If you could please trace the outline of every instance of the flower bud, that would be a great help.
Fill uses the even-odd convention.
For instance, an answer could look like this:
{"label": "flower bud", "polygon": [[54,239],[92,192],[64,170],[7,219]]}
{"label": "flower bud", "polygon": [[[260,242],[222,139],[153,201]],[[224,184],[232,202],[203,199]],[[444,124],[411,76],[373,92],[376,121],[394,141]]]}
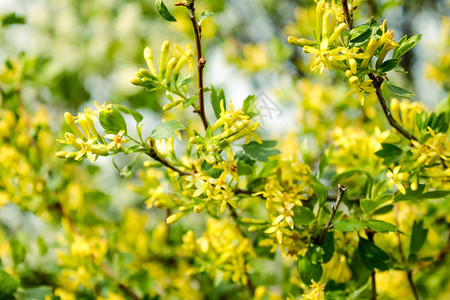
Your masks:
{"label": "flower bud", "polygon": [[166,218],[166,223],[169,225],[174,223],[178,221],[188,213],[189,212],[181,212],[179,213],[170,215],[170,216]]}
{"label": "flower bud", "polygon": [[68,112],[67,111],[64,115],[65,120],[68,126],[72,129],[73,133],[79,137],[79,138],[83,138],[84,136],[81,132],[78,127],[75,123],[75,119],[72,114],[71,114]]}
{"label": "flower bud", "polygon": [[161,53],[159,70],[161,77],[163,74],[163,73],[166,69],[166,65],[168,53],[170,48],[170,44],[167,40],[163,42],[161,49]]}
{"label": "flower bud", "polygon": [[130,84],[131,83],[134,85],[140,86],[141,84],[141,80],[138,78],[134,78],[130,80]]}
{"label": "flower bud", "polygon": [[146,47],[144,50],[144,58],[152,74],[157,74],[155,66],[153,60],[153,55],[151,49],[152,48]]}
{"label": "flower bud", "polygon": [[60,152],[56,152],[55,155],[56,157],[61,158],[66,158],[64,157],[68,154],[67,153],[66,151],[58,151]]}
{"label": "flower bud", "polygon": [[167,87],[170,83],[170,82],[173,70],[175,66],[176,62],[176,58],[174,57],[169,60],[167,68],[165,75],[165,79],[164,83]]}
{"label": "flower bud", "polygon": [[345,23],[340,23],[342,24],[338,25],[332,34],[329,38],[328,41],[330,44],[335,41],[335,39],[342,35],[342,34],[345,30],[347,26]]}

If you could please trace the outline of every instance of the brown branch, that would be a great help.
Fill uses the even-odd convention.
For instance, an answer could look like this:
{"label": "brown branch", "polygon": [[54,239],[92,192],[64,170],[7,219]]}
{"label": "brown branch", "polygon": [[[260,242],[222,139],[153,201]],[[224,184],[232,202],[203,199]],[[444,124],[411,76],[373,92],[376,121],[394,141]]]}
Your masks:
{"label": "brown branch", "polygon": [[[389,124],[397,130],[402,135],[409,140],[413,140],[417,141],[417,138],[398,123],[394,118],[389,108],[383,95],[381,89],[381,85],[384,80],[380,77],[372,73],[367,74],[372,81],[372,86],[376,89],[376,93],[378,100],[387,119]],[[348,9],[348,4],[347,0],[342,0],[343,11],[349,31],[353,29],[353,20],[351,15]]]}
{"label": "brown branch", "polygon": [[385,100],[381,90],[381,85],[383,81],[384,80],[380,77],[372,73],[368,74],[368,75],[372,82],[373,87],[377,90],[375,92],[376,94],[378,99],[384,113],[387,119],[389,124],[393,127],[401,134],[406,138],[409,140],[413,140],[417,141],[418,140],[414,135],[409,132],[396,121],[392,115],[392,114]]}
{"label": "brown branch", "polygon": [[199,110],[195,110],[196,113],[198,113],[202,121],[205,131],[209,125],[205,114],[204,99],[203,74],[203,70],[205,66],[206,61],[202,54],[201,39],[201,27],[198,23],[195,14],[195,8],[194,4],[195,0],[191,0],[188,4],[181,2],[174,5],[179,6],[184,6],[188,9],[191,21],[193,26],[195,38],[197,53],[197,61],[198,77],[199,99]]}
{"label": "brown branch", "polygon": [[[371,275],[372,295],[370,299],[371,300],[375,300],[377,299],[376,282],[376,273],[375,268],[371,274]],[[375,232],[371,230],[367,230],[366,232],[368,239],[370,242],[374,243],[374,238]]]}
{"label": "brown branch", "polygon": [[334,205],[332,205],[331,210],[330,216],[317,242],[318,245],[321,245],[325,236],[327,233],[332,227],[332,222],[335,215],[342,200],[347,189],[346,187],[340,184],[338,186],[338,193],[336,201]]}
{"label": "brown branch", "polygon": [[192,172],[188,172],[181,170],[178,168],[169,163],[168,161],[158,155],[158,154],[153,147],[147,152],[144,153],[148,155],[148,156],[159,162],[166,167],[178,173],[182,176],[190,175],[194,174]]}
{"label": "brown branch", "polygon": [[353,29],[353,20],[348,8],[348,1],[346,0],[342,0],[342,4],[345,18],[348,29],[351,30]]}
{"label": "brown branch", "polygon": [[131,298],[136,300],[140,300],[141,298],[134,292],[129,288],[123,284],[118,281],[113,275],[111,270],[110,270],[106,264],[102,263],[101,266],[102,269],[105,274],[110,280],[114,282],[117,287],[125,294]]}
{"label": "brown branch", "polygon": [[[412,278],[412,271],[408,269],[406,272],[407,272],[407,278],[413,294],[416,300],[420,300],[416,287]],[[403,248],[401,240],[400,231],[397,231],[398,246],[402,262],[405,266],[407,264],[407,260],[403,250]],[[398,203],[397,203],[395,204],[394,205],[394,218],[397,228],[399,228],[398,213]]]}

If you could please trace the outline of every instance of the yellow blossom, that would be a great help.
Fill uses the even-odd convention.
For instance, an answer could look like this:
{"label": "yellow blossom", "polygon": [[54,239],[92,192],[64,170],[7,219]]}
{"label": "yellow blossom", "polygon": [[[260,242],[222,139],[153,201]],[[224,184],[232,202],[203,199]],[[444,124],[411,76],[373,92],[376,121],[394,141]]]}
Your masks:
{"label": "yellow blossom", "polygon": [[401,181],[406,180],[409,176],[409,174],[405,172],[399,172],[401,168],[401,166],[396,166],[393,171],[389,170],[386,175],[389,179],[388,183],[390,190],[394,184],[395,184],[398,189],[402,194],[406,194],[405,188],[401,182]]}

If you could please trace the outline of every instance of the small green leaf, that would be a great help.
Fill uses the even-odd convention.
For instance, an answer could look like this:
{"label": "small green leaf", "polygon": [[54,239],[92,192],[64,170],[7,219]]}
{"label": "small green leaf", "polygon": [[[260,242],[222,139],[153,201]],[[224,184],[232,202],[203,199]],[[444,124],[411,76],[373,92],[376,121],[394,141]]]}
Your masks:
{"label": "small green leaf", "polygon": [[369,227],[371,229],[378,232],[384,233],[391,232],[395,232],[398,230],[396,226],[392,224],[383,221],[377,220],[370,220],[366,221],[366,223]]}
{"label": "small green leaf", "polygon": [[99,115],[99,120],[101,125],[104,129],[106,133],[115,134],[116,134],[121,130],[125,130],[125,134],[127,132],[127,128],[126,123],[122,115],[117,109],[113,108],[109,112],[105,111],[101,111]]}
{"label": "small green leaf", "polygon": [[313,263],[308,255],[304,256],[299,256],[299,258],[297,264],[297,268],[301,279],[305,284],[310,285],[312,280],[316,282],[320,281],[323,271],[322,265],[320,263],[314,264]]}
{"label": "small green leaf", "polygon": [[400,61],[400,59],[391,59],[384,61],[381,65],[377,70],[380,73],[385,73],[394,69],[397,67]]}
{"label": "small green leaf", "polygon": [[17,239],[16,238],[12,238],[9,242],[11,251],[11,255],[13,259],[14,264],[17,265],[23,262],[24,261],[26,256],[27,250],[23,244]]}
{"label": "small green leaf", "polygon": [[426,240],[428,229],[423,228],[423,220],[419,220],[421,221],[414,221],[411,238],[410,245],[410,253],[414,254],[418,253],[423,246]]}
{"label": "small green leaf", "polygon": [[198,96],[198,93],[197,93],[193,95],[189,98],[184,101],[183,102],[183,108],[186,108],[193,104],[196,100]]}
{"label": "small green leaf", "polygon": [[198,25],[201,26],[201,24],[204,20],[213,15],[215,14],[213,12],[205,11],[203,12],[202,12],[199,18]]}
{"label": "small green leaf", "polygon": [[141,122],[143,119],[143,117],[137,110],[120,105],[116,104],[113,104],[113,107],[117,109],[123,113],[128,114],[133,116],[137,123]]}
{"label": "small green leaf", "polygon": [[156,6],[157,10],[162,17],[166,20],[171,22],[175,22],[177,21],[169,11],[162,0],[156,0]]}
{"label": "small green leaf", "polygon": [[156,140],[161,140],[176,137],[176,133],[174,132],[185,129],[185,127],[176,120],[171,120],[166,122],[162,123],[155,127],[150,136],[152,138]]}
{"label": "small green leaf", "polygon": [[297,225],[309,225],[315,220],[315,216],[314,214],[309,208],[305,207],[300,207],[296,206],[293,210],[294,216],[293,215],[294,224]]}
{"label": "small green leaf", "polygon": [[3,27],[4,27],[15,24],[25,24],[25,19],[23,16],[19,16],[15,14],[17,13],[9,13],[11,14],[4,15],[0,17],[0,22],[2,26]]}
{"label": "small green leaf", "polygon": [[349,170],[345,171],[342,173],[337,175],[334,179],[331,185],[334,186],[338,184],[339,183],[343,182],[345,180],[350,178],[356,174],[361,172],[361,170],[353,169],[355,170]]}
{"label": "small green leaf", "polygon": [[211,104],[213,108],[216,119],[219,119],[220,117],[221,111],[220,106],[222,99],[224,102],[224,106],[226,110],[227,104],[225,99],[225,95],[223,89],[220,89],[220,91],[218,93],[215,88],[211,84]]}
{"label": "small green leaf", "polygon": [[279,149],[274,149],[277,143],[277,141],[268,140],[266,141],[262,141],[261,145],[258,142],[254,141],[251,142],[242,146],[242,147],[246,154],[247,154],[251,157],[257,160],[266,162],[269,161],[268,157],[276,155],[280,153]]}
{"label": "small green leaf", "polygon": [[258,107],[257,106],[257,99],[255,95],[250,95],[244,100],[243,107],[244,114],[248,115],[251,118],[255,116],[259,115],[260,111]]}
{"label": "small green leaf", "polygon": [[362,209],[365,213],[369,215],[371,214],[382,205],[393,198],[393,194],[382,194],[384,195],[380,195],[374,199],[361,199],[360,201],[360,205]]}
{"label": "small green leaf", "polygon": [[310,186],[313,190],[317,198],[318,198],[319,204],[321,206],[326,202],[328,195],[328,191],[327,189],[315,176],[311,175],[310,176],[311,181]]}
{"label": "small green leaf", "polygon": [[389,268],[386,263],[390,258],[388,254],[372,242],[359,236],[358,251],[363,262],[366,267],[370,270],[376,268],[380,270],[388,270]]}
{"label": "small green leaf", "polygon": [[15,299],[14,295],[13,297],[14,292],[18,289],[19,285],[19,283],[17,279],[13,277],[9,274],[2,270],[0,272],[0,299],[6,299],[4,300],[11,299]]}
{"label": "small green leaf", "polygon": [[403,155],[403,150],[400,148],[392,144],[386,143],[382,143],[382,150],[377,151],[375,154],[377,156],[384,159],[383,164],[388,166],[400,160],[400,159]]}
{"label": "small green leaf", "polygon": [[422,34],[418,34],[420,35],[415,35],[406,40],[406,36],[403,37],[399,42],[399,47],[396,48],[393,53],[393,58],[399,58],[404,55],[404,54],[410,50],[421,40]]}
{"label": "small green leaf", "polygon": [[128,164],[120,170],[120,175],[123,176],[128,179],[129,178],[131,178],[134,172],[134,168],[137,156],[138,155],[136,155],[133,160],[133,161]]}
{"label": "small green leaf", "polygon": [[399,97],[404,98],[411,99],[415,94],[402,88],[388,83],[388,90],[393,94]]}
{"label": "small green leaf", "polygon": [[365,41],[369,39],[371,35],[372,31],[369,25],[368,24],[364,24],[359,26],[358,26],[351,30],[350,33],[350,42],[353,43],[360,43]]}
{"label": "small green leaf", "polygon": [[366,226],[363,222],[356,220],[350,220],[346,219],[344,220],[340,220],[336,221],[333,225],[332,230],[337,231],[349,232],[352,231],[358,231],[362,229],[366,228]]}
{"label": "small green leaf", "polygon": [[182,89],[182,87],[187,85],[192,82],[193,78],[193,76],[194,75],[190,74],[182,80],[180,82],[178,85],[179,90],[181,87]]}

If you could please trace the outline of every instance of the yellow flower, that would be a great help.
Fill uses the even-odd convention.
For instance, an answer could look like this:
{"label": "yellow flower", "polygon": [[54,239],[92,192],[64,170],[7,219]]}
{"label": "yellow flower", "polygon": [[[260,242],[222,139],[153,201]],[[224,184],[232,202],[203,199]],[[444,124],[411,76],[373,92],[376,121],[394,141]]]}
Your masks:
{"label": "yellow flower", "polygon": [[311,288],[307,294],[303,294],[303,295],[302,299],[315,300],[321,300],[325,299],[324,294],[325,285],[321,285],[313,280],[312,279],[312,283],[310,286]]}
{"label": "yellow flower", "polygon": [[122,148],[122,143],[127,143],[127,139],[123,138],[123,136],[125,132],[125,130],[120,130],[117,135],[111,134],[106,134],[103,136],[111,140],[113,140],[106,146],[106,150],[109,150],[113,148],[117,150]]}
{"label": "yellow flower", "polygon": [[365,92],[370,93],[375,92],[376,90],[372,85],[371,87],[372,80],[367,80],[362,83],[360,81],[358,77],[354,76],[353,76],[349,78],[349,82],[353,89],[345,94],[348,96],[358,93],[358,98],[362,106],[363,105],[364,105],[365,96]]}
{"label": "yellow flower", "polygon": [[402,180],[406,180],[409,176],[409,174],[405,172],[399,173],[401,166],[396,166],[393,171],[389,170],[386,175],[389,179],[388,183],[390,190],[394,184],[395,184],[398,189],[402,194],[406,193],[405,189],[401,182]]}
{"label": "yellow flower", "polygon": [[283,202],[283,206],[278,207],[277,210],[280,214],[272,221],[272,224],[275,225],[280,223],[284,220],[289,225],[291,229],[294,229],[294,222],[292,216],[294,216],[292,209],[295,205],[294,203]]}
{"label": "yellow flower", "polygon": [[232,151],[230,147],[228,150],[228,160],[230,161],[225,161],[218,163],[218,165],[213,167],[215,168],[222,169],[224,170],[219,179],[219,180],[223,180],[229,175],[237,182],[239,182],[239,176],[237,172],[238,170],[237,164],[235,160],[233,152]]}
{"label": "yellow flower", "polygon": [[88,158],[91,162],[95,161],[93,154],[100,155],[107,155],[107,153],[104,149],[105,145],[93,144],[96,140],[96,138],[92,138],[94,139],[90,139],[86,142],[85,142],[80,139],[76,139],[77,143],[81,145],[81,150],[79,150],[75,158],[75,160],[81,160],[82,157],[86,154]]}

